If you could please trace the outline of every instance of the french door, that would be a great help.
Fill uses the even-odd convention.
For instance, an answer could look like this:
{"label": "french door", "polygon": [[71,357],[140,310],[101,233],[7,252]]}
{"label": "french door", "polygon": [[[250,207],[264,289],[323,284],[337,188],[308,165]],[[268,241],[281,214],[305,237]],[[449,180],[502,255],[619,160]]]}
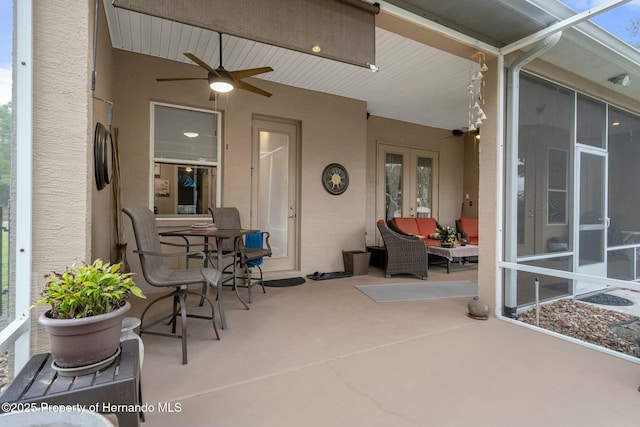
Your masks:
{"label": "french door", "polygon": [[252,200],[251,219],[252,227],[269,232],[273,256],[264,259],[263,271],[274,271],[294,270],[299,268],[298,219],[298,128],[297,123],[254,118],[252,130]]}
{"label": "french door", "polygon": [[387,220],[394,217],[438,217],[438,152],[407,147],[403,147],[379,143],[377,151],[377,217]]}

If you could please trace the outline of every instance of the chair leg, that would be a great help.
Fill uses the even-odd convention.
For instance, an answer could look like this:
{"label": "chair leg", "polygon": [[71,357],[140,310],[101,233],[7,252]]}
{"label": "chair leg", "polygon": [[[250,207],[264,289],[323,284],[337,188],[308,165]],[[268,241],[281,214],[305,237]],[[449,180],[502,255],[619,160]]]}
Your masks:
{"label": "chair leg", "polygon": [[182,305],[179,300],[179,296],[176,294],[173,299],[172,317],[169,323],[172,327],[172,333],[175,333],[176,329],[177,307],[179,303],[182,307]]}
{"label": "chair leg", "polygon": [[251,304],[252,302],[252,295],[251,290],[252,286],[251,279],[251,271],[249,267],[245,266],[245,271],[246,283],[248,291],[248,303]]}
{"label": "chair leg", "polygon": [[[203,299],[207,301],[211,308],[211,318],[213,327],[217,340],[221,340],[215,323],[215,311],[214,306],[210,299],[209,298],[205,296]],[[189,292],[187,293],[191,293],[193,292]],[[193,293],[197,295],[199,294]]]}
{"label": "chair leg", "polygon": [[256,265],[255,267],[258,268],[260,274],[260,278],[258,282],[252,283],[252,276],[251,269],[245,266],[245,272],[247,284],[248,292],[248,303],[252,303],[252,288],[255,284],[259,283],[261,285],[263,293],[266,293],[265,287],[263,283],[263,272],[260,266]]}
{"label": "chair leg", "polygon": [[263,292],[263,294],[266,294],[266,292],[264,284],[263,276],[263,272],[260,266],[258,264],[257,268],[258,267],[260,274],[260,284],[262,288]]}
{"label": "chair leg", "polygon": [[[215,322],[215,311],[213,303],[206,295],[196,292],[189,291],[187,286],[177,288],[172,292],[156,299],[146,307],[141,316],[140,336],[144,333],[168,337],[180,338],[182,343],[182,364],[187,364],[188,359],[187,352],[187,340],[189,333],[187,322],[188,317],[211,321],[214,331],[216,339],[221,340]],[[144,319],[147,312],[152,306],[167,298],[173,298],[172,311],[171,313],[151,322],[145,326]],[[187,311],[186,299],[188,294],[202,297],[209,305],[211,309],[211,316],[195,314],[189,314]],[[172,333],[149,329],[159,323],[164,323],[167,318],[171,318],[167,325],[171,325]],[[178,317],[180,315],[181,328],[180,333],[176,333]],[[206,322],[194,327],[193,331],[206,326]]]}
{"label": "chair leg", "polygon": [[179,295],[180,304],[181,312],[181,330],[182,352],[182,364],[185,365],[187,364],[187,334],[188,336],[187,327],[186,297],[187,291],[185,290],[180,290]]}
{"label": "chair leg", "polygon": [[[144,322],[144,318],[147,312],[152,306],[161,301],[165,299],[174,297],[176,293],[172,292],[168,294],[158,298],[150,303],[143,311],[141,318],[140,335],[142,335],[144,331],[145,327]],[[157,323],[157,321],[153,322],[150,326]],[[162,320],[166,319],[166,316],[161,319]]]}

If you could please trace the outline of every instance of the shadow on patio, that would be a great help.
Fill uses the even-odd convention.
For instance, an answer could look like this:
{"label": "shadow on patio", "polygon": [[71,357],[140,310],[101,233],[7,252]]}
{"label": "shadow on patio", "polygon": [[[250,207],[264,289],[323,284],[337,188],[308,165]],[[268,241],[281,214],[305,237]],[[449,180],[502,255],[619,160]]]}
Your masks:
{"label": "shadow on patio", "polygon": [[[471,320],[467,315],[468,298],[441,300],[376,303],[356,289],[354,285],[417,281],[409,277],[384,278],[380,270],[369,268],[369,275],[303,284],[287,288],[268,288],[265,295],[254,287],[254,302],[247,312],[226,288],[225,303],[229,329],[220,331],[222,341],[215,341],[212,329],[202,327],[189,338],[189,365],[181,365],[180,340],[144,335],[145,356],[142,374],[143,400],[157,410],[146,414],[148,427],[184,425],[195,426],[272,426],[276,427],[337,426],[510,426],[514,425],[535,426],[638,426],[640,367],[634,363],[493,318],[487,321]],[[439,267],[429,269],[429,281],[476,280],[476,268],[459,269],[448,275]],[[174,413],[159,412],[158,404],[171,403]],[[146,303],[135,301],[134,314],[139,314]]]}

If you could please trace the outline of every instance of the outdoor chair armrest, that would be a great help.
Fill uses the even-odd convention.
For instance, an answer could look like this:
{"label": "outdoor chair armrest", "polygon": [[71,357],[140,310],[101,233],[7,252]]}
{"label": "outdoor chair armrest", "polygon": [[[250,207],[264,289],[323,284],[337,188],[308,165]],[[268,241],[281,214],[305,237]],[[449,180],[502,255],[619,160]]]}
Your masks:
{"label": "outdoor chair armrest", "polygon": [[205,268],[204,263],[206,259],[211,259],[203,252],[195,252],[177,253],[162,253],[147,251],[135,250],[132,252],[143,255],[165,257],[188,256],[192,256],[196,258],[200,258],[200,264],[199,268],[202,275],[205,280],[212,286],[217,286],[218,281],[221,274],[217,269],[211,267]]}
{"label": "outdoor chair armrest", "polygon": [[264,231],[262,232],[264,237],[266,246],[270,253],[272,252],[272,250],[269,242],[270,234],[269,232]]}

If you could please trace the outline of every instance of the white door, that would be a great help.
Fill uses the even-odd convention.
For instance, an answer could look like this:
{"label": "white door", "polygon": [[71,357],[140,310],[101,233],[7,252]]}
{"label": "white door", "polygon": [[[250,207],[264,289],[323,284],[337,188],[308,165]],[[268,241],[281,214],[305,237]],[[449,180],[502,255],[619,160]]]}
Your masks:
{"label": "white door", "polygon": [[395,217],[438,217],[438,153],[433,151],[383,144],[379,144],[377,152],[378,160],[377,209],[376,207],[377,217],[388,219]]}
{"label": "white door", "polygon": [[[608,225],[606,197],[607,181],[606,154],[586,149],[578,149],[578,175],[579,179],[578,206],[578,226],[577,263],[577,272],[597,276],[606,277],[606,233]],[[602,289],[602,285],[577,281],[575,293],[578,295]]]}
{"label": "white door", "polygon": [[263,271],[271,271],[295,270],[299,268],[298,241],[298,206],[297,202],[298,164],[298,127],[296,123],[254,118],[252,132],[253,147],[252,154],[252,227],[269,232],[273,256],[264,260]]}

